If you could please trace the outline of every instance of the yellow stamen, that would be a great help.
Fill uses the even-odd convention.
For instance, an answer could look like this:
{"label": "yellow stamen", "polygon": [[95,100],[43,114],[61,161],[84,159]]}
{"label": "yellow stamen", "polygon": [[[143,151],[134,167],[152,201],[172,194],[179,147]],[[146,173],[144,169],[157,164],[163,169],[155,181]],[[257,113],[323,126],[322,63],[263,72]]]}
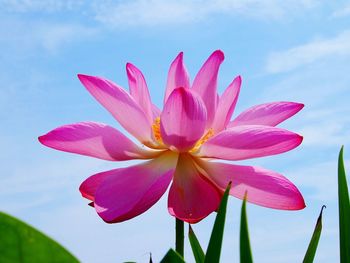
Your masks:
{"label": "yellow stamen", "polygon": [[214,135],[214,132],[212,128],[210,128],[207,133],[203,136],[202,137],[201,139],[197,141],[195,145],[189,152],[193,153],[199,150],[200,147],[208,140]]}
{"label": "yellow stamen", "polygon": [[157,117],[154,121],[153,125],[152,126],[153,133],[154,137],[159,144],[163,144],[163,141],[161,136],[160,127],[160,117]]}

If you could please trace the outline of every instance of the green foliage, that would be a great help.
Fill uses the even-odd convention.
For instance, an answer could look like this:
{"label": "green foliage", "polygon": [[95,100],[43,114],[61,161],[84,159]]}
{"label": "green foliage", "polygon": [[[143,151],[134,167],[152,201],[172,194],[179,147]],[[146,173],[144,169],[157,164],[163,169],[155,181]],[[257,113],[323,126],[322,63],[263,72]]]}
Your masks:
{"label": "green foliage", "polygon": [[303,260],[303,263],[311,263],[315,260],[314,259],[319,241],[321,235],[322,227],[322,216],[323,210],[325,207],[326,206],[322,206],[313,234],[308,247],[307,251]]}
{"label": "green foliage", "polygon": [[223,236],[225,223],[226,211],[227,204],[229,192],[231,187],[231,183],[230,182],[225,191],[219,207],[210,239],[206,253],[205,259],[204,263],[218,263],[220,262],[220,258]]}
{"label": "green foliage", "polygon": [[196,263],[203,263],[205,258],[205,255],[203,250],[192,228],[190,224],[189,226],[189,231],[188,235],[190,243],[192,250]]}
{"label": "green foliage", "polygon": [[346,176],[343,157],[343,147],[342,147],[339,154],[338,165],[338,191],[339,213],[339,222],[340,244],[340,263],[350,263],[350,204]]}
{"label": "green foliage", "polygon": [[253,262],[249,238],[248,225],[247,221],[246,208],[246,195],[245,197],[242,204],[241,213],[240,233],[240,262],[243,263],[251,263]]}
{"label": "green foliage", "polygon": [[13,217],[2,212],[0,212],[0,263],[39,263],[43,262],[58,263],[64,263],[79,262],[75,257],[64,248],[56,242],[37,230],[23,222]]}
{"label": "green foliage", "polygon": [[160,263],[183,263],[185,262],[181,255],[176,252],[175,250],[171,249],[170,249],[161,261]]}

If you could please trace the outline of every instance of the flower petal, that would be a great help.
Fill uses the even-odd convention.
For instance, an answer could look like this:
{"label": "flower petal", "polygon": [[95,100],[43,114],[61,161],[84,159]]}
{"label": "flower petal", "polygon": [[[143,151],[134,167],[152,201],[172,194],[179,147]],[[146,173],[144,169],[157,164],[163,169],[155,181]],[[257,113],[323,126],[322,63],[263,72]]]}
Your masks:
{"label": "flower petal", "polygon": [[227,88],[219,100],[218,106],[216,112],[214,121],[212,125],[212,127],[214,131],[214,133],[220,132],[221,130],[225,129],[230,120],[237,102],[238,96],[240,91],[241,83],[241,78],[242,77],[238,76],[233,81]]}
{"label": "flower petal", "polygon": [[148,119],[143,110],[127,92],[112,82],[99,77],[83,75],[79,74],[78,77],[82,83],[87,89],[119,122],[127,131],[143,143],[145,144],[152,141],[152,131],[151,127],[152,123]]}
{"label": "flower petal", "polygon": [[166,88],[164,100],[164,104],[165,104],[168,98],[173,91],[175,89],[181,87],[185,88],[189,88],[190,87],[190,83],[189,76],[183,61],[183,52],[180,52],[173,62],[172,63],[169,70],[168,75]]}
{"label": "flower petal", "polygon": [[161,112],[159,108],[155,105],[153,103],[152,107],[152,111],[153,119],[154,120],[158,117],[160,117]]}
{"label": "flower petal", "polygon": [[153,121],[152,110],[152,104],[148,88],[144,77],[142,73],[137,67],[130,63],[127,63],[126,67],[129,85],[130,93],[136,102],[143,110],[150,123],[154,122]]}
{"label": "flower petal", "polygon": [[177,88],[172,93],[167,101],[161,114],[160,122],[161,130],[161,135],[164,143],[170,146],[174,147],[180,151],[185,151],[191,148],[203,134],[206,123],[206,109],[200,97],[189,89],[181,88]]}
{"label": "flower petal", "polygon": [[238,116],[231,122],[229,123],[228,127],[232,127],[242,125],[258,125],[275,126],[294,115],[301,110],[304,106],[304,104],[292,102],[273,102],[254,106],[250,108],[243,112]]}
{"label": "flower petal", "polygon": [[155,159],[139,165],[107,171],[106,178],[96,187],[94,199],[94,207],[101,218],[108,223],[112,223],[121,222],[132,218],[146,211],[159,200],[166,190],[171,180],[177,160],[177,155],[171,152],[168,152]]}
{"label": "flower petal", "polygon": [[276,209],[287,210],[299,210],[305,207],[304,199],[295,185],[282,175],[259,167],[235,165],[222,163],[217,163],[201,161],[200,166],[206,171],[208,175],[220,189],[224,190],[231,180],[232,184],[230,194],[238,198],[243,199],[246,191],[247,191],[247,200],[258,205]]}
{"label": "flower petal", "polygon": [[228,129],[221,132],[204,143],[200,149],[199,156],[204,157],[216,158],[230,160],[241,160],[278,154],[291,150],[298,146],[302,141],[302,136],[284,129],[274,127],[257,125],[247,125],[245,126],[239,126]]}
{"label": "flower petal", "polygon": [[188,155],[180,155],[171,187],[169,191],[168,202],[168,207],[169,213],[177,218],[190,223],[195,223],[201,220],[217,209],[219,205],[222,196],[222,192],[203,175],[197,170],[192,158]]}
{"label": "flower petal", "polygon": [[211,125],[214,118],[217,105],[216,101],[217,87],[217,81],[218,71],[220,66],[224,59],[224,55],[222,51],[218,50],[211,54],[211,55],[207,60],[199,71],[195,78],[192,86],[193,90],[197,92],[202,98],[205,104],[207,111],[208,116],[207,127]]}
{"label": "flower petal", "polygon": [[38,137],[39,141],[44,145],[59,150],[94,157],[106,160],[118,161],[136,159],[143,159],[152,158],[160,154],[160,152],[154,151],[148,151],[139,147],[119,131],[105,124],[93,122],[82,122],[74,124],[62,126],[51,131],[45,135]]}
{"label": "flower petal", "polygon": [[92,201],[94,201],[97,188],[101,185],[103,181],[110,177],[112,175],[113,175],[115,170],[110,171],[104,172],[103,172],[95,174],[89,177],[85,180],[84,180],[82,184],[80,185],[79,190],[84,198],[86,198]]}

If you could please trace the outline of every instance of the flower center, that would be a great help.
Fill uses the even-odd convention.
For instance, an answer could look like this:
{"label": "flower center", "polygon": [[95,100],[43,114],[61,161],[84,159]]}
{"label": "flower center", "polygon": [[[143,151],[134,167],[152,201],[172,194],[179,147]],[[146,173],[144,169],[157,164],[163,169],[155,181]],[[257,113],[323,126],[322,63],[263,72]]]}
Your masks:
{"label": "flower center", "polygon": [[157,117],[154,121],[154,123],[152,125],[153,134],[156,141],[161,145],[163,145],[164,144],[161,136],[160,127],[160,117]]}
{"label": "flower center", "polygon": [[[157,117],[152,125],[152,129],[154,138],[158,145],[162,147],[165,147],[163,140],[161,136],[160,125],[160,117]],[[214,132],[212,128],[210,128],[205,135],[202,136],[196,143],[188,152],[190,153],[194,153],[198,151],[201,146],[209,139],[214,135]]]}
{"label": "flower center", "polygon": [[201,146],[214,135],[214,132],[212,128],[210,128],[205,135],[200,138],[202,139],[199,139],[191,150],[189,150],[190,153],[194,153],[194,152],[198,151]]}

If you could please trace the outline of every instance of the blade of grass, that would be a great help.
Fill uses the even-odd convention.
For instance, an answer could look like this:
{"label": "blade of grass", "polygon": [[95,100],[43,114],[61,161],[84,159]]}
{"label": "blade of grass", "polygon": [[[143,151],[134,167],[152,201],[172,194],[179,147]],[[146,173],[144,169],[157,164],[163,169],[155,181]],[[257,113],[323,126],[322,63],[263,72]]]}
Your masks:
{"label": "blade of grass", "polygon": [[322,228],[322,219],[323,209],[327,206],[323,205],[320,212],[313,234],[308,247],[307,251],[303,260],[303,263],[311,263],[315,260],[314,259],[318,245],[321,234]]}
{"label": "blade of grass", "polygon": [[338,165],[338,185],[339,219],[340,246],[340,263],[350,263],[350,204],[346,176],[344,164],[343,153],[343,147],[342,147],[339,154]]}
{"label": "blade of grass", "polygon": [[190,224],[189,226],[189,231],[188,235],[190,243],[192,250],[196,263],[203,263],[205,258],[205,255],[201,246]]}
{"label": "blade of grass", "polygon": [[174,250],[173,249],[169,249],[169,250],[162,260],[161,259],[160,263],[185,263],[185,262],[181,255]]}
{"label": "blade of grass", "polygon": [[251,250],[249,237],[248,226],[246,211],[246,194],[245,196],[242,204],[241,213],[240,234],[240,262],[243,263],[253,263]]}
{"label": "blade of grass", "polygon": [[205,259],[204,263],[219,263],[221,251],[223,235],[225,222],[226,212],[228,197],[231,186],[231,182],[230,182],[227,187],[222,198],[218,211],[214,224],[214,226],[211,235],[206,253]]}

